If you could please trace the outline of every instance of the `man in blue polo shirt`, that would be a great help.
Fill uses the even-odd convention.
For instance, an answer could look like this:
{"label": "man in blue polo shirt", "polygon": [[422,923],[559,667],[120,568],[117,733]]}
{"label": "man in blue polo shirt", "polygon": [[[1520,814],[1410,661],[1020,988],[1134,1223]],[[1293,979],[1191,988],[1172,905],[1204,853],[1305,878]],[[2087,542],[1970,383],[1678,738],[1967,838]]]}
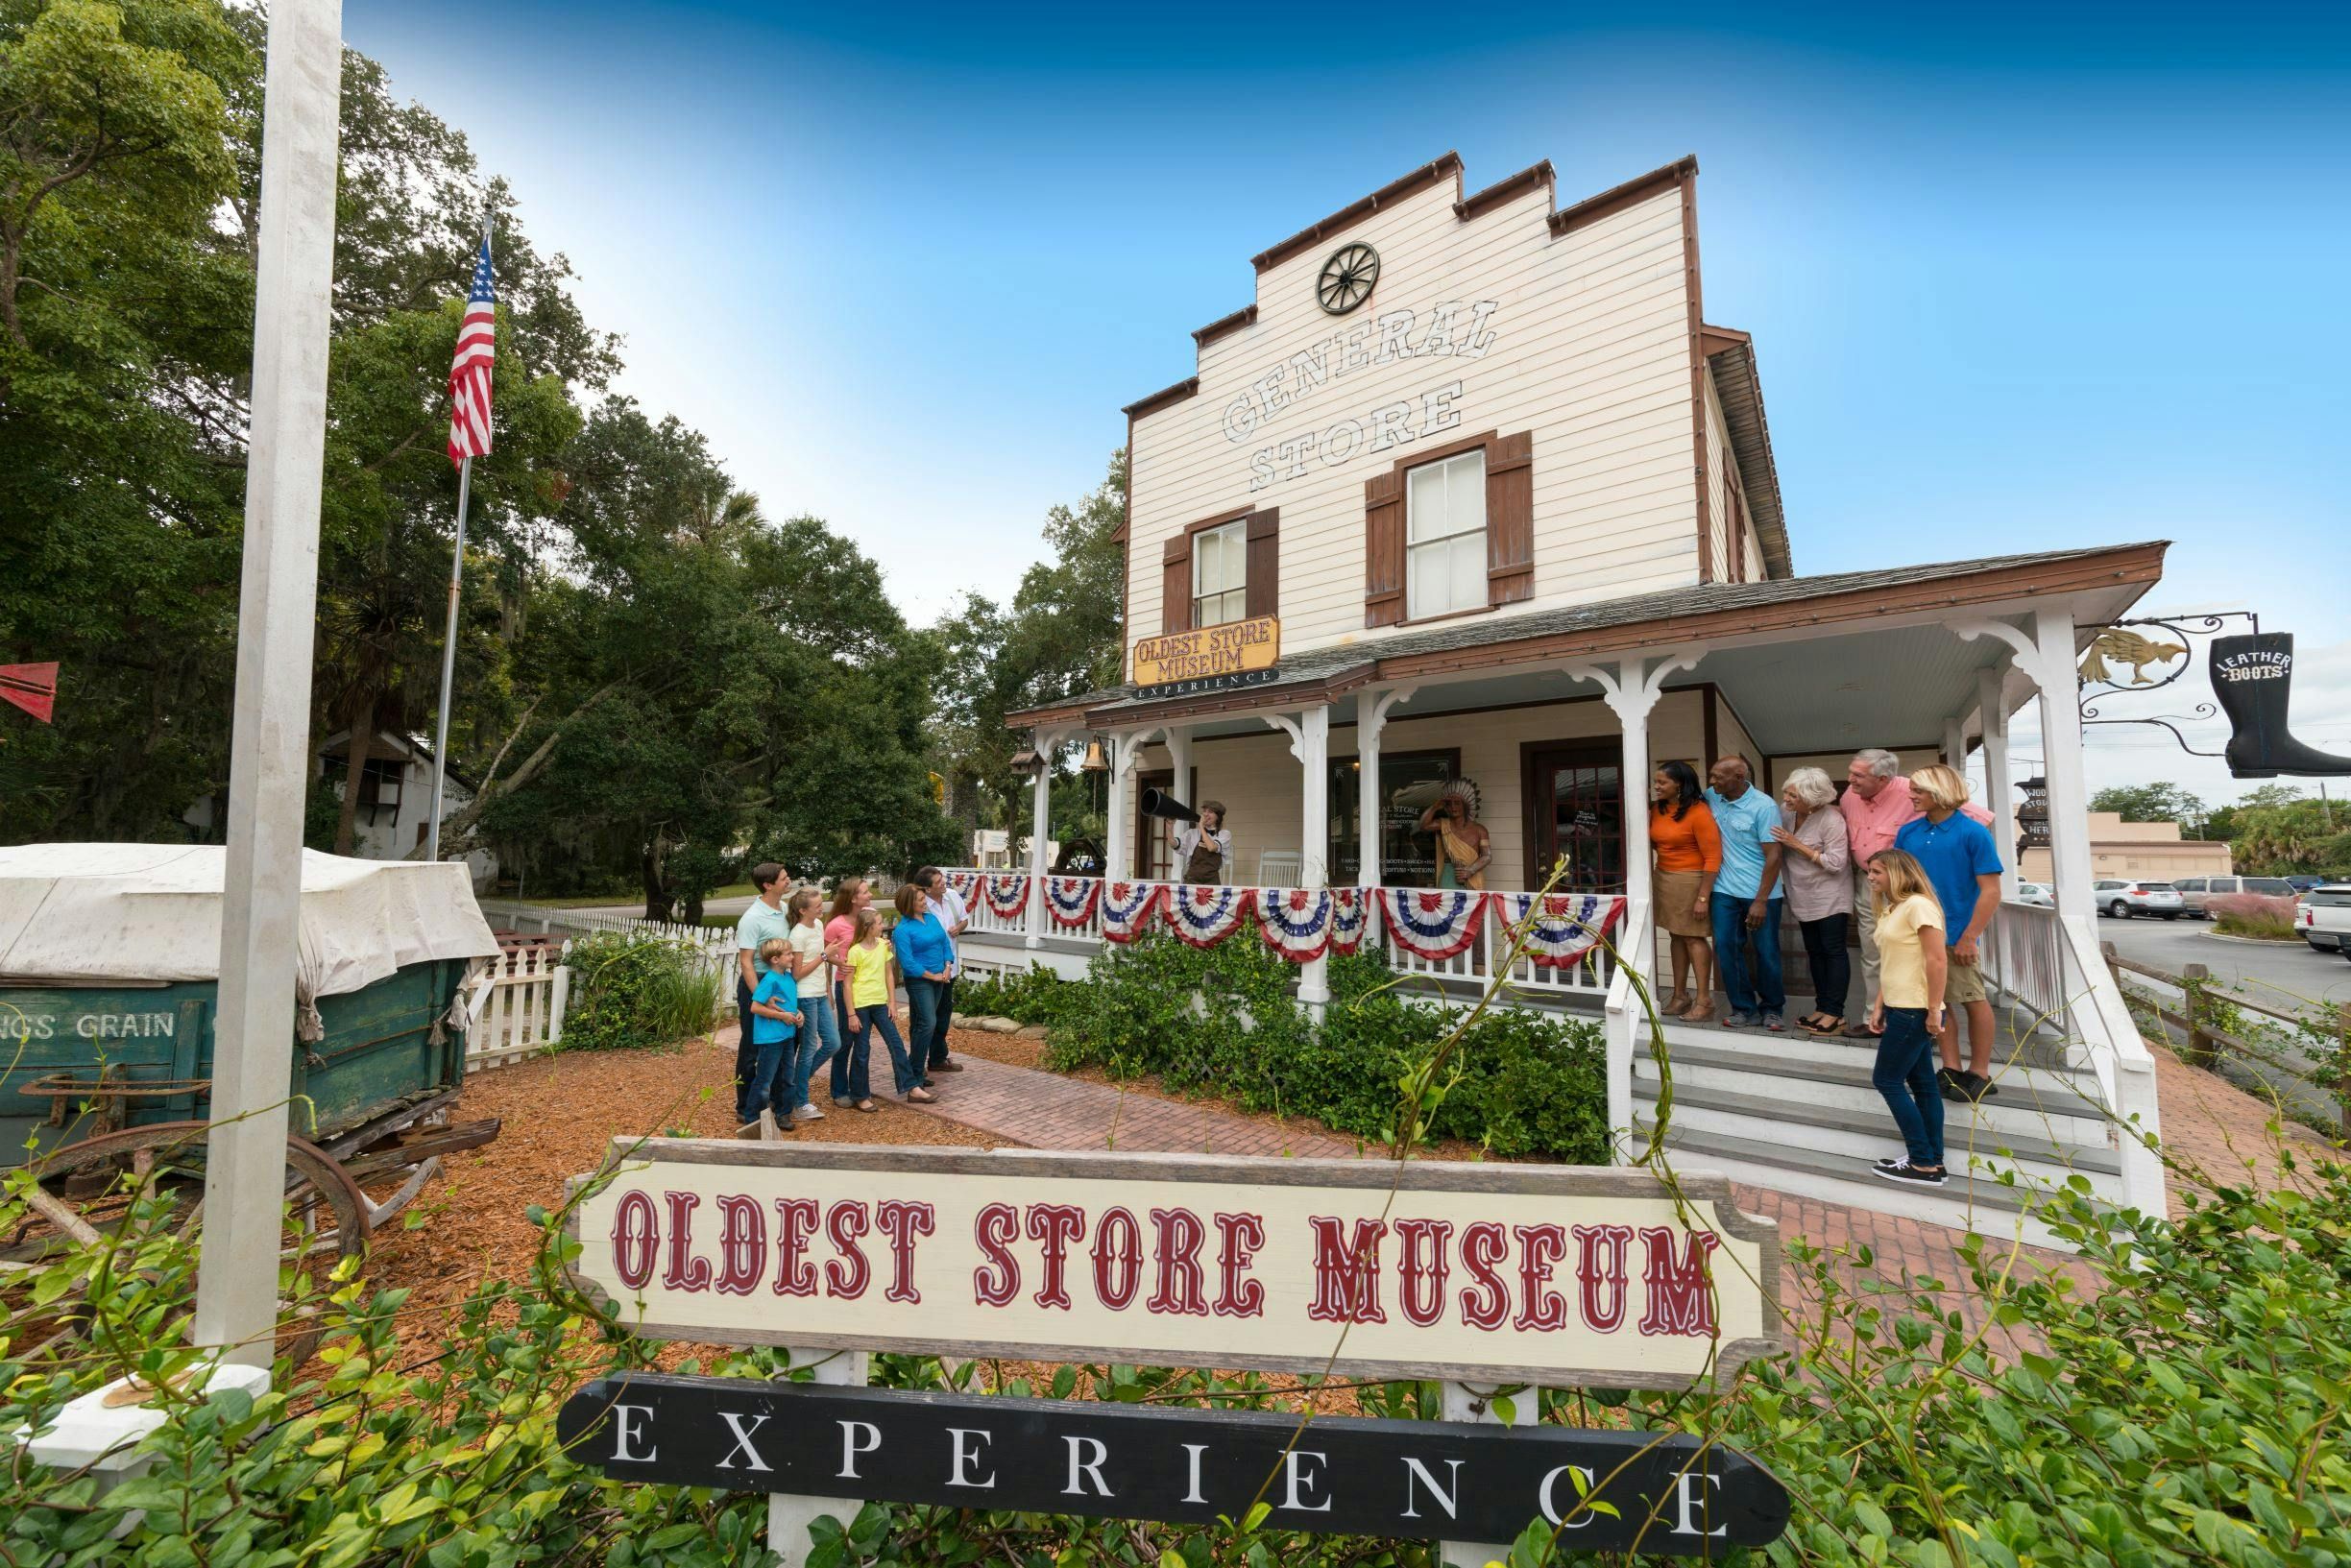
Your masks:
{"label": "man in blue polo shirt", "polygon": [[[1949,953],[1943,1030],[1939,1043],[1941,1090],[1946,1099],[1978,1101],[1996,1090],[1988,1074],[1996,1023],[1980,969],[1979,939],[2000,907],[2001,860],[1988,829],[1961,811],[1970,789],[1963,776],[1947,766],[1918,768],[1910,777],[1910,792],[1923,814],[1898,830],[1893,846],[1912,856],[1924,870],[1941,905]],[[1959,1051],[1958,1016],[1966,1013],[1969,1049],[1964,1068]]]}
{"label": "man in blue polo shirt", "polygon": [[[1753,787],[1749,766],[1743,759],[1733,755],[1713,762],[1705,797],[1719,832],[1722,860],[1709,904],[1716,960],[1731,1007],[1725,1027],[1782,1030],[1785,1001],[1781,943],[1782,897],[1780,881],[1782,851],[1771,833],[1783,823],[1781,811],[1768,796]],[[1746,946],[1751,936],[1754,944],[1752,979]]]}

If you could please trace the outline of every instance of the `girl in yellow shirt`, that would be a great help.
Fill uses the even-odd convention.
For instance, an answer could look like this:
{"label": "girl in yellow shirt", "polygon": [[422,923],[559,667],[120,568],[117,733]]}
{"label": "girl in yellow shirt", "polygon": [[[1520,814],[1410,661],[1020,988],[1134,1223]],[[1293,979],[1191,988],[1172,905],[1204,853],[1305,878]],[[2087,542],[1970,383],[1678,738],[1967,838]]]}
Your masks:
{"label": "girl in yellow shirt", "polygon": [[1873,1173],[1897,1184],[1941,1188],[1946,1182],[1943,1106],[1936,1075],[1936,1041],[1943,1020],[1948,964],[1944,914],[1920,862],[1903,851],[1887,848],[1870,856],[1866,868],[1875,914],[1874,936],[1880,959],[1880,987],[1869,1023],[1880,1031],[1872,1081],[1886,1102],[1906,1144],[1905,1157],[1878,1161]]}
{"label": "girl in yellow shirt", "polygon": [[909,1100],[927,1103],[933,1097],[921,1087],[923,1070],[912,1063],[892,1016],[892,1001],[898,982],[894,946],[882,938],[880,910],[867,906],[855,912],[854,937],[845,953],[846,984],[852,1016],[848,1086],[858,1111],[872,1112],[878,1108],[870,1094],[869,1050],[873,1032],[878,1029],[890,1051],[895,1090]]}

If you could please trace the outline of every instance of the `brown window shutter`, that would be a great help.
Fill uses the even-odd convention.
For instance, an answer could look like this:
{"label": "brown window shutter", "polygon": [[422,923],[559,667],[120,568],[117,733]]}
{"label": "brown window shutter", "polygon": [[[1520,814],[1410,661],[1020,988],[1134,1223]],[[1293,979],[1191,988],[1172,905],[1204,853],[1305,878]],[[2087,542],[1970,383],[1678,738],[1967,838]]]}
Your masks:
{"label": "brown window shutter", "polygon": [[1249,514],[1246,527],[1246,615],[1250,617],[1278,615],[1278,508],[1269,508]]}
{"label": "brown window shutter", "polygon": [[1405,507],[1403,475],[1394,471],[1368,479],[1365,492],[1366,584],[1365,626],[1373,627],[1394,624],[1404,619]]}
{"label": "brown window shutter", "polygon": [[1163,555],[1162,615],[1161,635],[1191,630],[1191,535],[1182,532],[1166,541]]}
{"label": "brown window shutter", "polygon": [[1531,598],[1533,591],[1532,534],[1532,436],[1530,431],[1497,437],[1487,448],[1487,522],[1489,556],[1489,604],[1498,606]]}

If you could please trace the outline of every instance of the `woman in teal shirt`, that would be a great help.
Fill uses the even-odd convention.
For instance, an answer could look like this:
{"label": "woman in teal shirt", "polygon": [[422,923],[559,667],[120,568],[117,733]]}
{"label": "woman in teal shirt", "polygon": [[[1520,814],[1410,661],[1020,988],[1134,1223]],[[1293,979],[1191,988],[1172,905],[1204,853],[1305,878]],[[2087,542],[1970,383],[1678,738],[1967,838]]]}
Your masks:
{"label": "woman in teal shirt", "polygon": [[[948,983],[954,977],[954,954],[951,941],[922,887],[910,882],[898,891],[894,904],[899,917],[891,931],[891,941],[909,999],[909,1055],[915,1064],[927,1064],[936,1060],[945,1042],[938,1038]],[[933,1087],[926,1074],[921,1087]]]}

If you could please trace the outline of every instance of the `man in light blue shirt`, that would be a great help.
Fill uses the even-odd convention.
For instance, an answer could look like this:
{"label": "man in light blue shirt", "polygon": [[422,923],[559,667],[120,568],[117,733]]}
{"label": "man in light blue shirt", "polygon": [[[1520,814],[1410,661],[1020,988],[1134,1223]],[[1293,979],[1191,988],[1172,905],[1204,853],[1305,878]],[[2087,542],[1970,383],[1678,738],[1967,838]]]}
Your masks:
{"label": "man in light blue shirt", "polygon": [[[737,925],[739,1040],[736,1069],[738,1103],[741,1101],[756,1072],[758,1049],[753,1037],[751,1001],[760,979],[757,953],[762,944],[770,938],[789,940],[790,922],[782,905],[789,885],[783,867],[771,861],[753,866],[750,877],[758,892]],[[790,1062],[784,1066],[788,1082]]]}
{"label": "man in light blue shirt", "polygon": [[[1731,1006],[1726,1027],[1782,1030],[1785,1001],[1781,945],[1781,894],[1780,877],[1782,852],[1771,833],[1783,823],[1781,812],[1769,797],[1753,786],[1748,763],[1734,755],[1713,762],[1705,798],[1714,817],[1721,843],[1722,863],[1709,905],[1716,961]],[[1753,938],[1752,969],[1746,945]]]}

